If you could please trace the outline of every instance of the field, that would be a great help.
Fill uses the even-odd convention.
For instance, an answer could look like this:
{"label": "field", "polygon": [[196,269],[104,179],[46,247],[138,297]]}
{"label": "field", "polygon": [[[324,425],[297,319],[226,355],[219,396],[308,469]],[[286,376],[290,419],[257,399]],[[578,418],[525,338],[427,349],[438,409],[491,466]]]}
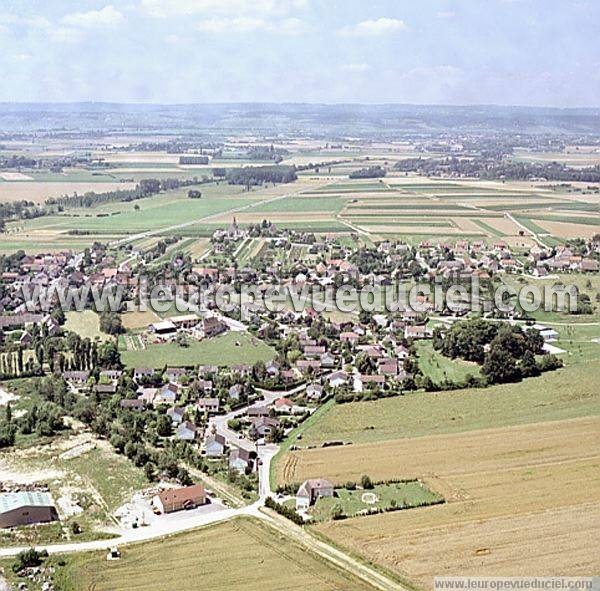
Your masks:
{"label": "field", "polygon": [[444,434],[503,426],[599,415],[600,407],[596,375],[600,368],[597,352],[595,360],[570,365],[560,370],[514,384],[498,385],[483,389],[471,389],[429,393],[413,393],[398,397],[369,402],[333,405],[328,412],[317,414],[307,429],[302,431],[302,440],[296,443],[304,447],[311,445],[319,446],[326,441],[336,440],[351,441],[355,444],[437,434]]}
{"label": "field", "polygon": [[[427,508],[319,524],[316,529],[336,543],[396,572],[423,588],[431,588],[433,576],[440,575],[502,576],[541,573],[548,575],[588,575],[600,569],[600,556],[589,540],[600,524],[598,464],[600,460],[600,419],[591,418],[397,441],[380,446],[370,445],[372,454],[377,453],[378,461],[405,476],[421,476],[431,486],[446,497],[447,503]],[[344,478],[356,473],[356,456],[361,457],[361,451],[348,449],[331,451],[353,456],[348,465],[339,455],[326,463]],[[330,450],[318,452],[326,455]]]}
{"label": "field", "polygon": [[66,317],[65,328],[76,333],[83,338],[88,338],[92,340],[97,339],[102,340],[107,340],[111,337],[109,335],[100,331],[100,320],[96,312],[90,310],[86,310],[81,312],[67,312]]}
{"label": "field", "polygon": [[[258,361],[267,361],[273,359],[275,355],[274,351],[266,344],[243,333],[235,332],[230,332],[221,336],[201,341],[190,339],[188,347],[182,347],[175,343],[151,344],[144,349],[132,350],[121,349],[121,360],[128,367],[148,367],[161,368],[167,364],[171,366],[191,366],[206,364],[213,364],[223,366],[228,366],[243,363],[253,364]],[[120,341],[120,348],[124,346],[124,341]]]}
{"label": "field", "polygon": [[299,591],[308,588],[318,591],[368,591],[371,587],[336,569],[255,520],[238,519],[226,523],[150,543],[136,545],[122,548],[122,558],[118,562],[107,563],[103,554],[78,555],[67,559],[66,566],[59,571],[58,581],[63,591],[78,591],[82,589],[131,591],[141,589],[148,591],[172,591],[175,575],[187,591],[203,591],[208,588],[214,591],[276,591],[282,588],[282,573],[285,573],[285,588],[291,591]]}
{"label": "field", "polygon": [[16,201],[23,200],[32,201],[36,203],[43,204],[49,197],[61,197],[66,195],[81,194],[91,191],[99,192],[116,190],[117,189],[129,189],[135,187],[134,183],[108,182],[99,183],[95,182],[68,182],[62,181],[50,182],[42,180],[38,181],[18,180],[0,182],[0,201]]}
{"label": "field", "polygon": [[433,349],[432,342],[427,340],[416,342],[416,347],[419,361],[419,365],[424,375],[429,376],[435,383],[439,383],[445,380],[453,382],[458,381],[465,378],[469,375],[475,376],[480,373],[480,369],[477,364],[464,361],[460,359],[449,359]]}

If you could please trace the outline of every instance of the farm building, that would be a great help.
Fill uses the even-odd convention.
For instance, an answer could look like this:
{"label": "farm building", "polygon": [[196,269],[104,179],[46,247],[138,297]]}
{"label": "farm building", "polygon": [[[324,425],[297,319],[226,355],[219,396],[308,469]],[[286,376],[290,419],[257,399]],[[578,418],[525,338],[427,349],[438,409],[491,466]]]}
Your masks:
{"label": "farm building", "polygon": [[189,510],[205,504],[207,502],[207,498],[203,485],[193,485],[186,487],[166,490],[154,496],[152,500],[153,506],[161,513],[166,514],[182,510]]}
{"label": "farm building", "polygon": [[49,522],[58,520],[58,515],[50,494],[43,492],[16,492],[14,493],[6,493],[0,494],[0,527],[5,528],[26,525]]}
{"label": "farm building", "polygon": [[154,334],[165,337],[173,335],[177,330],[175,325],[172,321],[164,320],[154,323],[150,324],[149,329]]}

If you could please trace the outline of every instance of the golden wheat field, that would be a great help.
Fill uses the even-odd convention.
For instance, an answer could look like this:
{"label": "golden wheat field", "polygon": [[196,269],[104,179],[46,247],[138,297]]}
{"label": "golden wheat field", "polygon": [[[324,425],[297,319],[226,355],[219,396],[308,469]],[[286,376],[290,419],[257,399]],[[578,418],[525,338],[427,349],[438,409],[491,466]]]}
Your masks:
{"label": "golden wheat field", "polygon": [[420,478],[447,499],[444,505],[316,525],[317,530],[341,545],[399,574],[423,588],[430,586],[435,575],[463,575],[588,574],[600,570],[600,555],[590,542],[600,523],[600,416],[519,426],[301,451],[289,454],[280,468],[279,477],[287,482],[297,482],[309,477],[323,476],[337,482],[357,479],[366,472],[374,479],[397,478]]}

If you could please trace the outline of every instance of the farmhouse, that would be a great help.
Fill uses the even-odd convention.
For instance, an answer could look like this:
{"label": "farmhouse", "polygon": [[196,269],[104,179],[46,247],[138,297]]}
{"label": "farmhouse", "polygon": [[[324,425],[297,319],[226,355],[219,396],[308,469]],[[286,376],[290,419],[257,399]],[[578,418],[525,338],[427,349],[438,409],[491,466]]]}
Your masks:
{"label": "farmhouse", "polygon": [[322,479],[310,479],[303,482],[298,489],[296,497],[296,510],[306,510],[320,498],[334,497],[334,487],[328,480]]}
{"label": "farmhouse", "polygon": [[193,485],[186,487],[166,490],[154,496],[152,500],[153,506],[161,513],[166,514],[182,510],[189,510],[205,504],[207,502],[207,498],[203,485]]}
{"label": "farmhouse", "polygon": [[39,523],[44,523],[58,520],[58,515],[51,497],[48,493],[42,492],[16,492],[0,494],[0,527],[5,528],[34,524]]}

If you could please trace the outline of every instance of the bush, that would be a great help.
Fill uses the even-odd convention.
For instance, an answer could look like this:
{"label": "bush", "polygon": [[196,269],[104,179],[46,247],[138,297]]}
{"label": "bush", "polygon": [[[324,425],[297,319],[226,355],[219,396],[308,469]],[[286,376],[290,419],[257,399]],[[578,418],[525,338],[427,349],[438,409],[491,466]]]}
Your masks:
{"label": "bush", "polygon": [[12,568],[15,573],[19,573],[26,568],[36,567],[41,565],[43,559],[48,556],[46,551],[39,552],[34,548],[30,548],[19,553],[16,558],[16,562],[13,564]]}
{"label": "bush", "polygon": [[373,489],[374,487],[373,483],[371,479],[368,475],[363,475],[361,478],[361,484],[362,488],[366,490]]}
{"label": "bush", "polygon": [[276,502],[275,500],[268,496],[265,502],[265,506],[275,511],[288,519],[298,525],[304,525],[304,520],[295,510],[291,508]]}

